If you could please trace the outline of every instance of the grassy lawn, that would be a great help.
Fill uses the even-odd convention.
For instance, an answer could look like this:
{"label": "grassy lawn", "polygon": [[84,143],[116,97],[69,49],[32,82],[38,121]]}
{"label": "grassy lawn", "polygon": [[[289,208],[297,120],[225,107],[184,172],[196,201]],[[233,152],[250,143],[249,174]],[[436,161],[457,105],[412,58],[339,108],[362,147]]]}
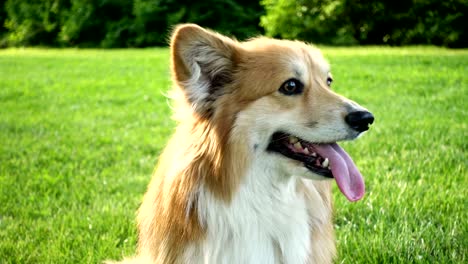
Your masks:
{"label": "grassy lawn", "polygon": [[[127,50],[79,50],[7,49],[0,51],[0,263],[97,263],[105,259],[117,259],[134,254],[136,241],[135,214],[158,156],[174,127],[165,95],[170,85],[168,49]],[[450,50],[425,47],[403,48],[322,48],[333,68],[335,90],[371,109],[377,120],[369,133],[357,141],[343,144],[360,168],[366,180],[367,192],[364,200],[350,204],[335,188],[336,222],[339,256],[337,263],[466,263],[468,244],[467,109],[468,95],[468,50]]]}

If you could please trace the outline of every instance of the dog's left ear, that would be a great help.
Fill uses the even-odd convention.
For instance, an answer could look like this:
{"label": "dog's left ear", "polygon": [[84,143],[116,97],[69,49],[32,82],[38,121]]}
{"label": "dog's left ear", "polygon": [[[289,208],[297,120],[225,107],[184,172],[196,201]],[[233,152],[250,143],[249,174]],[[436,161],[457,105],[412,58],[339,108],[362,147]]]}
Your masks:
{"label": "dog's left ear", "polygon": [[173,76],[178,85],[183,89],[188,100],[194,107],[195,111],[201,114],[205,114],[211,111],[211,104],[215,101],[217,97],[225,92],[223,88],[233,80],[232,74],[236,65],[236,59],[238,55],[238,45],[234,40],[204,29],[194,24],[183,24],[175,28],[171,40],[171,65]]}

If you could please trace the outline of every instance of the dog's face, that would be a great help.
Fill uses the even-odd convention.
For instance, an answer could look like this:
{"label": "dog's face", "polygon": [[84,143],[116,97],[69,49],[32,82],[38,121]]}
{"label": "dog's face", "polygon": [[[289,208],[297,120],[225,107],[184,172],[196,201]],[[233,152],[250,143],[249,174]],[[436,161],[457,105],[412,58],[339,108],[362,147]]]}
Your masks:
{"label": "dog's face", "polygon": [[[317,49],[299,42],[283,41],[276,41],[271,44],[271,40],[259,39],[249,43],[251,56],[246,66],[250,79],[246,79],[242,87],[256,87],[263,92],[247,108],[240,112],[237,124],[242,126],[251,131],[251,144],[258,144],[259,150],[259,154],[270,160],[288,174],[292,172],[296,175],[314,179],[324,179],[329,178],[327,174],[320,173],[320,170],[311,170],[305,167],[301,159],[290,158],[289,154],[274,147],[275,141],[281,141],[285,137],[290,140],[289,136],[293,136],[291,142],[297,146],[296,139],[316,143],[332,143],[337,141],[354,139],[360,135],[361,131],[354,129],[346,122],[345,118],[350,112],[366,111],[355,103],[333,92],[332,87],[333,80],[329,65]],[[279,152],[285,155],[275,155]]]}
{"label": "dog's face", "polygon": [[351,200],[356,200],[362,197],[364,190],[362,178],[347,154],[335,142],[354,139],[364,132],[373,121],[373,116],[365,109],[354,102],[337,94],[332,90],[333,80],[329,66],[318,49],[300,42],[277,40],[262,38],[240,43],[192,25],[177,28],[172,41],[172,66],[176,80],[183,89],[188,103],[192,107],[194,114],[210,120],[229,133],[230,141],[245,146],[242,153],[253,163],[257,162],[285,176],[295,175],[313,179],[324,179],[335,178],[342,192]]}

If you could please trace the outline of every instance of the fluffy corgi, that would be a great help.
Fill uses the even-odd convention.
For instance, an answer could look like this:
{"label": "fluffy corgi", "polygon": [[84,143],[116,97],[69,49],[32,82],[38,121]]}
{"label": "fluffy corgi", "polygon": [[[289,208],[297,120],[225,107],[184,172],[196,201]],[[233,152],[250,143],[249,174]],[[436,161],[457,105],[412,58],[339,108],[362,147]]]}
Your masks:
{"label": "fluffy corgi", "polygon": [[318,49],[303,42],[258,38],[245,42],[239,42],[192,24],[184,24],[175,28],[171,40],[171,66],[174,85],[175,117],[178,123],[175,133],[159,159],[158,165],[138,213],[138,253],[135,258],[124,260],[123,263],[145,263],[168,264],[177,263],[236,264],[281,263],[288,264],[311,263],[333,263],[335,248],[332,218],[332,202],[331,185],[334,181],[349,201],[357,201],[364,195],[364,180],[349,155],[335,142],[354,139],[368,129],[375,119],[370,112],[356,103],[333,92],[330,67]]}

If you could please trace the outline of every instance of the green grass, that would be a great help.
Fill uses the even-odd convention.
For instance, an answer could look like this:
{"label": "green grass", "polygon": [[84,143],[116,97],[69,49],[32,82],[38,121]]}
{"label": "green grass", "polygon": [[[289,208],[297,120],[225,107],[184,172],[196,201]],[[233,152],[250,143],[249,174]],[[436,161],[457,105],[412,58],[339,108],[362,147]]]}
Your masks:
{"label": "green grass", "polygon": [[[77,50],[7,49],[0,52],[0,263],[97,263],[105,259],[117,259],[134,254],[136,241],[135,214],[158,156],[174,127],[165,95],[170,85],[168,49],[124,50]],[[401,48],[325,48],[324,52],[332,65],[335,80],[334,89],[371,109],[376,117],[376,122],[369,133],[357,141],[344,144],[365,176],[367,191],[365,198],[358,203],[348,203],[335,187],[336,222],[339,256],[337,263],[465,263],[468,245],[467,172],[467,153],[468,51],[423,47]]]}

